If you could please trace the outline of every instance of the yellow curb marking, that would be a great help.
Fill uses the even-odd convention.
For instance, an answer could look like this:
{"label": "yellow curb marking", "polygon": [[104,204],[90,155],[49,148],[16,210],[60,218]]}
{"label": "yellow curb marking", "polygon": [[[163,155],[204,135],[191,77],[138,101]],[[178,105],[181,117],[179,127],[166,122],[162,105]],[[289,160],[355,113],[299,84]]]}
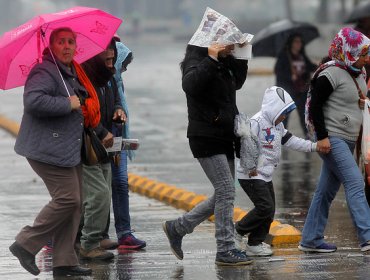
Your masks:
{"label": "yellow curb marking", "polygon": [[[177,208],[189,211],[199,203],[207,199],[207,196],[203,195],[198,195],[194,193],[179,189],[174,186],[170,186],[164,183],[157,182],[135,174],[129,173],[128,176],[129,190],[139,193],[148,197],[167,202]],[[270,243],[275,246],[298,244],[301,238],[301,232],[292,226],[287,224],[281,224],[281,222],[274,220],[271,225],[269,235]],[[19,125],[18,123],[8,119],[4,116],[0,114],[0,127],[7,131],[16,137],[19,131]],[[244,217],[247,212],[239,208],[234,208],[234,216],[233,214],[234,221],[238,221]],[[265,75],[269,75],[273,72],[269,70],[254,70],[254,72],[248,74]],[[214,214],[207,220],[214,221]]]}

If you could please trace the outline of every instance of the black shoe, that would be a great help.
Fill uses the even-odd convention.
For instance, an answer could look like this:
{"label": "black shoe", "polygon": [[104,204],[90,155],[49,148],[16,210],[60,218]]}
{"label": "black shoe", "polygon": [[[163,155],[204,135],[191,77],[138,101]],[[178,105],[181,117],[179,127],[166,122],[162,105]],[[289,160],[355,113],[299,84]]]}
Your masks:
{"label": "black shoe", "polygon": [[173,253],[178,259],[182,260],[183,258],[183,252],[181,248],[182,244],[182,240],[183,236],[179,235],[176,230],[174,226],[174,221],[165,221],[162,225],[164,231],[170,243],[170,246]]}
{"label": "black shoe", "polygon": [[22,247],[16,242],[14,242],[9,248],[9,249],[14,256],[18,258],[20,263],[24,269],[25,269],[29,272],[34,275],[39,275],[40,271],[35,263],[35,256],[26,250]]}
{"label": "black shoe", "polygon": [[54,267],[53,270],[53,276],[87,276],[92,275],[92,271],[90,268],[86,268],[78,266],[63,266],[59,267]]}

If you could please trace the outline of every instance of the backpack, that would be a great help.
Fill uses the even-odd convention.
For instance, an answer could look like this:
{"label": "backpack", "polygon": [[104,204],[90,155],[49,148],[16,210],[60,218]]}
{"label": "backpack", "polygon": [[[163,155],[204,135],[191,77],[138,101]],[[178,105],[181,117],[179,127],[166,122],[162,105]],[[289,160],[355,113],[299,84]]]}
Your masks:
{"label": "backpack", "polygon": [[305,104],[305,123],[307,130],[307,135],[311,141],[315,141],[315,143],[317,139],[316,137],[315,128],[312,120],[312,116],[310,114],[310,106],[313,87],[314,83],[321,72],[325,69],[331,66],[341,67],[339,68],[345,69],[344,66],[332,60],[332,61],[327,62],[320,65],[314,73],[311,79],[309,87],[307,94],[307,98]]}

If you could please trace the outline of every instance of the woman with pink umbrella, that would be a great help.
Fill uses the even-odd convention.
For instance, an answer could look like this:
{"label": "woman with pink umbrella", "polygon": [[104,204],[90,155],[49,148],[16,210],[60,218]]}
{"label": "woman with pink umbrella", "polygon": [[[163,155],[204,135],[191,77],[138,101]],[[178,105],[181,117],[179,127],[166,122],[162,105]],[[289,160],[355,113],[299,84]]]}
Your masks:
{"label": "woman with pink umbrella", "polygon": [[45,205],[35,219],[32,226],[25,226],[16,237],[16,241],[8,248],[18,258],[21,264],[26,270],[34,275],[38,275],[40,271],[35,262],[35,256],[49,240],[53,239],[53,276],[91,275],[91,269],[79,266],[79,261],[74,248],[74,244],[80,220],[81,202],[81,140],[84,126],[96,126],[100,119],[98,102],[96,93],[80,66],[73,60],[76,50],[76,34],[69,28],[59,28],[52,31],[49,41],[49,48],[44,51],[42,62],[34,67],[28,76],[24,89],[24,113],[15,146],[15,151],[20,155],[25,157],[34,171],[39,175],[45,184],[51,197],[51,201]]}

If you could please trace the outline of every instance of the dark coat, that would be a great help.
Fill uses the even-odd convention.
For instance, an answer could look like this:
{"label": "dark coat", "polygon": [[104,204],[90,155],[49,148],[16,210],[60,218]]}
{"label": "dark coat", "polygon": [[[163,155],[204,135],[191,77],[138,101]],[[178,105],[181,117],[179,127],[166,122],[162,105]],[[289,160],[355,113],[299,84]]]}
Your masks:
{"label": "dark coat", "polygon": [[[53,165],[65,167],[72,167],[78,165],[81,160],[81,141],[83,129],[83,116],[81,110],[71,110],[71,106],[66,89],[58,72],[56,66],[49,55],[45,55],[41,64],[37,64],[31,71],[28,77],[25,85],[23,98],[24,106],[24,111],[18,136],[15,145],[15,151],[19,154],[28,158]],[[75,91],[83,92],[87,94],[86,90],[79,84],[76,74],[72,72],[63,64],[59,64],[59,68],[65,81],[71,95],[75,95]]]}
{"label": "dark coat", "polygon": [[97,127],[94,129],[97,135],[101,140],[105,138],[108,132],[112,132],[112,120],[114,113],[117,109],[123,109],[121,104],[121,100],[119,95],[117,86],[113,76],[114,72],[110,69],[105,66],[105,62],[100,55],[97,55],[92,58],[84,62],[82,66],[93,85],[97,93],[99,99],[101,118],[101,120]]}
{"label": "dark coat", "polygon": [[[287,51],[285,50],[278,55],[276,63],[274,69],[276,77],[276,85],[285,89],[294,99],[296,94],[298,94],[301,92],[296,92],[293,90],[293,86],[291,66],[290,59]],[[315,71],[317,67],[317,65],[311,62],[305,54],[306,53],[301,53],[305,62],[305,73],[302,78],[306,81],[307,86],[304,92],[308,90],[309,80],[310,82],[311,73]]]}
{"label": "dark coat", "polygon": [[233,146],[236,139],[234,132],[234,118],[238,113],[238,109],[236,105],[236,90],[241,88],[246,79],[248,66],[247,60],[237,60],[231,57],[219,60],[219,62],[209,57],[206,51],[194,52],[194,55],[186,56],[182,65],[183,67],[182,87],[186,94],[188,111],[188,127],[187,134],[194,157],[206,157],[222,153],[227,154],[229,158],[234,156],[230,154],[235,150]]}

